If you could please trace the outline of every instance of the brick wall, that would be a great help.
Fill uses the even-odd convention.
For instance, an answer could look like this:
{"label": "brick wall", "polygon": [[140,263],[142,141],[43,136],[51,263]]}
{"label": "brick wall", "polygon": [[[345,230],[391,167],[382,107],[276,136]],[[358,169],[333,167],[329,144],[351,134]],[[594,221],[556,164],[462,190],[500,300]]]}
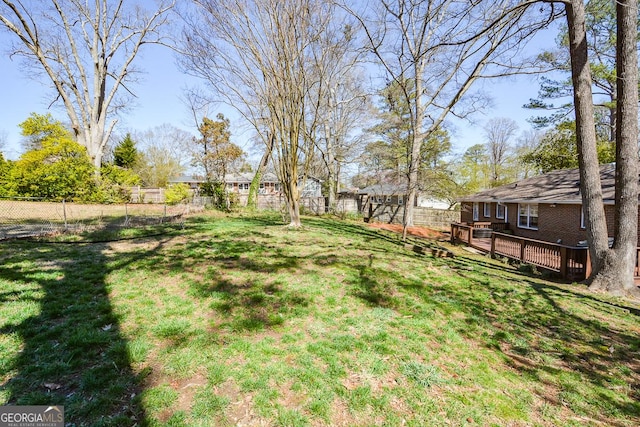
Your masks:
{"label": "brick wall", "polygon": [[[579,242],[587,239],[586,230],[580,227],[581,223],[581,205],[571,205],[559,204],[554,206],[550,204],[538,204],[538,229],[534,230],[518,227],[518,204],[507,204],[507,222],[514,235],[556,243],[559,239],[563,245],[575,246]],[[491,204],[489,217],[484,217],[484,203],[479,203],[479,222],[505,222],[495,217],[495,203]],[[473,222],[473,203],[463,202],[461,213],[461,222]],[[614,224],[614,207],[610,205],[605,205],[605,212],[609,236],[613,236]],[[638,234],[638,246],[640,246],[640,228]],[[637,219],[640,225],[640,208]]]}

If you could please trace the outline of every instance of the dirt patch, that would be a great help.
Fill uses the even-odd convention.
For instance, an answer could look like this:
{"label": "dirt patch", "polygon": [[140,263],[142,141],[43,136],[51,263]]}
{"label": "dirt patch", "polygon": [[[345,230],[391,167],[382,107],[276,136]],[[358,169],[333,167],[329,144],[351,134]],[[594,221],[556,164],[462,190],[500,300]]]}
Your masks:
{"label": "dirt patch", "polygon": [[225,419],[220,419],[220,424],[225,424],[229,423],[236,426],[268,426],[272,424],[269,421],[259,416],[254,409],[253,400],[253,393],[242,392],[233,379],[229,379],[215,388],[216,394],[229,400],[229,404],[225,412]]}
{"label": "dirt patch", "polygon": [[[444,233],[427,227],[419,226],[408,227],[408,234],[414,236],[428,239],[439,240],[448,240],[449,236]],[[404,227],[400,224],[371,223],[369,223],[366,225],[372,228],[381,229],[398,233],[402,233]]]}

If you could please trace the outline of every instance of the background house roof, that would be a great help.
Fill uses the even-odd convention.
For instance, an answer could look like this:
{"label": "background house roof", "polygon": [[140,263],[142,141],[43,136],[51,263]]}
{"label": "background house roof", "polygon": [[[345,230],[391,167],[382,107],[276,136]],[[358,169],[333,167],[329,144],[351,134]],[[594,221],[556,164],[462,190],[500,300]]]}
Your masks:
{"label": "background house roof", "polygon": [[[253,173],[243,173],[233,174],[227,174],[225,181],[228,183],[250,183],[254,177]],[[169,180],[169,182],[174,183],[204,183],[205,181],[204,177],[198,176],[182,175],[173,179]],[[261,183],[270,182],[278,183],[279,181],[276,176],[272,173],[266,173],[262,176]]]}
{"label": "background house roof", "polygon": [[363,195],[402,195],[407,193],[407,185],[387,184],[375,184],[362,189],[358,190],[358,194]]}
{"label": "background house roof", "polygon": [[[580,182],[579,169],[554,171],[506,185],[483,191],[461,198],[461,201],[473,202],[547,203],[572,204],[582,204],[580,189]],[[603,193],[604,204],[613,204],[615,199],[615,163],[600,166],[600,175]]]}

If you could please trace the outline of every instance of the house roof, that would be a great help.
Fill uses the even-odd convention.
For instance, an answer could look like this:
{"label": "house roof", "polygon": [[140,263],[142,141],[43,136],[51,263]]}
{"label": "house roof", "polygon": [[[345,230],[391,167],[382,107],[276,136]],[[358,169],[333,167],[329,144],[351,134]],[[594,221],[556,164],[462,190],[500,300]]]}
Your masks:
{"label": "house roof", "polygon": [[[254,177],[253,173],[239,173],[237,174],[227,174],[225,181],[228,183],[250,183]],[[204,177],[198,176],[182,175],[173,179],[169,180],[169,182],[174,183],[204,183],[205,181]],[[261,182],[275,182],[275,183],[279,182],[276,176],[272,173],[265,173],[262,177]]]}
{"label": "house roof", "polygon": [[[582,204],[579,169],[571,169],[569,170],[558,170],[473,194],[462,198],[461,201],[474,202],[533,203]],[[600,176],[603,194],[603,200],[605,204],[613,204],[615,199],[615,163],[600,166]]]}
{"label": "house roof", "polygon": [[193,175],[180,175],[180,176],[170,179],[169,180],[170,183],[201,183],[205,180],[201,177]]}
{"label": "house roof", "polygon": [[375,184],[358,190],[357,194],[362,195],[402,195],[407,193],[407,185],[387,184]]}

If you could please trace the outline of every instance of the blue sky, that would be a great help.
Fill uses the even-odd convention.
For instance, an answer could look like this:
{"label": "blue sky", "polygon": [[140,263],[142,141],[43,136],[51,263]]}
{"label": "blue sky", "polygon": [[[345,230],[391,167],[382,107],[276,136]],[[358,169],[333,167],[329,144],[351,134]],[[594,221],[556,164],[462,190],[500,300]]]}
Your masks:
{"label": "blue sky", "polygon": [[[118,131],[144,130],[167,123],[196,134],[191,115],[181,99],[184,87],[195,84],[194,79],[181,73],[176,65],[171,50],[154,46],[147,46],[136,64],[145,72],[140,77],[140,82],[132,87],[137,96],[131,109],[119,120]],[[12,61],[6,56],[6,52],[0,52],[0,132],[6,135],[7,143],[4,149],[6,157],[18,158],[20,137],[17,125],[24,120],[33,112],[42,113],[51,112],[53,116],[63,121],[67,120],[65,111],[60,108],[48,109],[52,92],[47,84],[41,84],[24,76],[17,59]],[[493,97],[493,107],[474,116],[474,123],[454,122],[455,133],[451,136],[455,152],[462,152],[469,146],[483,142],[482,124],[493,117],[510,117],[518,123],[521,131],[531,128],[526,119],[535,114],[521,107],[530,99],[537,96],[538,86],[537,78],[533,76],[522,76],[497,80],[485,83],[484,90]],[[528,49],[534,53],[554,46],[555,30],[549,30],[535,38]],[[247,152],[250,148],[246,140],[247,134],[242,132],[229,108],[222,111],[230,117],[236,140]],[[0,46],[5,44],[6,37],[3,33],[0,37]]]}

